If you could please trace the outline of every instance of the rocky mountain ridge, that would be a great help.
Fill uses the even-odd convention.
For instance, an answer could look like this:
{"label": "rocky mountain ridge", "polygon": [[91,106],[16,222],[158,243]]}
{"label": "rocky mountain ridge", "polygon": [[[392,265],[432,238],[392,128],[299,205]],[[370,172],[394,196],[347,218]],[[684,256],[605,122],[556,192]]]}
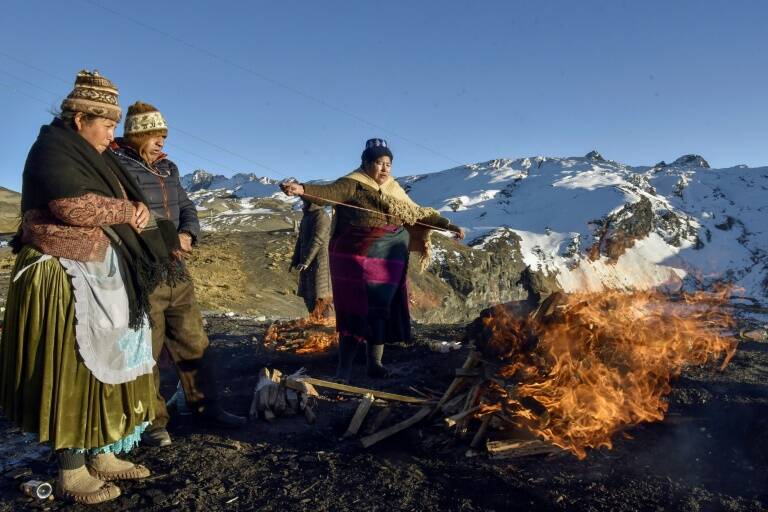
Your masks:
{"label": "rocky mountain ridge", "polygon": [[[426,274],[413,277],[415,300],[429,304],[438,299],[443,310],[457,311],[553,290],[582,291],[610,288],[633,289],[662,286],[691,288],[728,280],[741,287],[746,295],[764,301],[768,282],[761,215],[768,205],[758,192],[768,189],[768,168],[751,169],[744,166],[714,170],[700,155],[685,155],[668,164],[634,167],[610,160],[593,151],[583,157],[498,159],[457,167],[439,172],[397,178],[417,203],[435,208],[468,230],[464,246],[436,235],[436,248]],[[199,186],[192,192],[202,211],[225,201],[223,213],[211,214],[207,229],[247,231],[269,217],[287,227],[295,220],[294,200],[280,194],[276,181],[243,174],[230,178],[214,177],[207,188]],[[253,196],[245,187],[257,181],[262,188]],[[270,201],[273,212],[265,214],[263,201]],[[188,184],[204,180],[185,177]]]}

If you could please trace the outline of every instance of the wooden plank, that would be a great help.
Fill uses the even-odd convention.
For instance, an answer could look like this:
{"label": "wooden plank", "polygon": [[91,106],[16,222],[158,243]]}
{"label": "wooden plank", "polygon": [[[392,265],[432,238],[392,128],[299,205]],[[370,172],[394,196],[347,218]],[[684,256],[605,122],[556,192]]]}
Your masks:
{"label": "wooden plank", "polygon": [[466,400],[469,392],[464,392],[456,396],[447,402],[442,406],[442,411],[449,414],[453,414],[461,409],[463,404]]}
{"label": "wooden plank", "polygon": [[483,417],[481,424],[470,444],[471,449],[477,449],[482,443],[485,439],[492,415],[490,414]]}
{"label": "wooden plank", "polygon": [[343,437],[345,438],[355,436],[359,430],[375,399],[370,393],[362,398],[350,423]]}
{"label": "wooden plank", "polygon": [[366,434],[371,434],[379,430],[385,421],[391,413],[392,408],[388,406],[381,409],[369,426],[368,426],[366,430]]}
{"label": "wooden plank", "polygon": [[[464,381],[465,377],[456,377],[449,386],[433,410],[431,416],[435,415],[441,410],[443,405],[450,399]],[[474,350],[471,350],[461,369],[470,369],[476,367],[480,360],[480,353]]]}
{"label": "wooden plank", "polygon": [[454,415],[444,418],[445,423],[449,427],[453,427],[463,419],[477,411],[482,407],[482,405],[478,405],[460,412]]}
{"label": "wooden plank", "polygon": [[[481,392],[481,383],[478,382],[470,389],[464,409],[469,410],[473,408],[477,410],[474,406],[478,402]],[[469,415],[464,415],[461,419],[457,420],[457,424],[456,426],[457,432],[461,437],[465,437],[468,431],[468,423],[471,418]]]}
{"label": "wooden plank", "polygon": [[534,440],[518,440],[488,441],[485,445],[492,459],[506,459],[561,452],[560,448],[550,443],[536,439]]}
{"label": "wooden plank", "polygon": [[361,439],[361,443],[363,447],[367,448],[380,441],[389,437],[418,423],[429,416],[431,411],[427,406],[419,410],[415,415],[401,422],[375,433]]}
{"label": "wooden plank", "polygon": [[303,383],[325,388],[333,389],[350,393],[362,395],[370,394],[377,398],[385,400],[396,401],[418,404],[422,404],[428,401],[427,399],[402,395],[365,388],[358,387],[314,378],[306,376],[300,376],[296,377],[288,377],[285,381],[285,385],[293,389],[301,390],[304,388],[297,388]]}

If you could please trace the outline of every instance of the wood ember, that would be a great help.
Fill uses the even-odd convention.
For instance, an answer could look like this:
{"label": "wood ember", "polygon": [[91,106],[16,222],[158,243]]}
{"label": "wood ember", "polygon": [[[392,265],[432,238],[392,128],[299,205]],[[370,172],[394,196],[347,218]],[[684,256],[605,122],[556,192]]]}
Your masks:
{"label": "wood ember", "polygon": [[325,318],[317,307],[309,317],[295,320],[283,321],[277,321],[269,326],[264,336],[264,346],[272,350],[293,352],[300,355],[326,352],[336,347],[338,343],[338,338],[334,317]]}

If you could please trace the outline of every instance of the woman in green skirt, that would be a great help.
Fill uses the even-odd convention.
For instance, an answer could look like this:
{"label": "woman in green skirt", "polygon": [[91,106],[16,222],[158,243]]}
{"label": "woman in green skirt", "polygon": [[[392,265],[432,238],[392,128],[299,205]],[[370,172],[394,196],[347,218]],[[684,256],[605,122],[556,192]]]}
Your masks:
{"label": "woman in green skirt", "polygon": [[22,181],[22,224],[12,244],[17,256],[7,299],[4,326],[0,346],[0,408],[6,417],[56,451],[59,464],[58,495],[82,503],[100,503],[121,495],[113,480],[144,478],[151,474],[145,467],[117,458],[115,454],[130,451],[154,417],[151,336],[147,320],[149,292],[162,280],[185,277],[173,275],[170,255],[175,246],[175,229],[166,221],[153,219],[138,188],[107,150],[120,117],[116,86],[96,72],[79,72],[74,89],[61,105],[62,114],[42,129],[27,158]]}

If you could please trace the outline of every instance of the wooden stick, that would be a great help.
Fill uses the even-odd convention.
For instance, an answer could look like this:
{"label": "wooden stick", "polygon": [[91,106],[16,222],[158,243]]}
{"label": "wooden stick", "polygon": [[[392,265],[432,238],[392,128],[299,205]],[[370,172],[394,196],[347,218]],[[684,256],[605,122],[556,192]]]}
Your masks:
{"label": "wooden stick", "polygon": [[375,433],[361,439],[361,443],[363,447],[368,448],[374,444],[416,424],[430,415],[430,408],[424,407],[419,410],[415,415],[401,422]]}
{"label": "wooden stick", "polygon": [[463,411],[454,415],[444,418],[445,423],[448,427],[452,427],[458,423],[461,420],[470,415],[478,410],[483,406],[478,405]]}
{"label": "wooden stick", "polygon": [[372,394],[369,393],[364,396],[360,402],[354,415],[343,437],[346,438],[356,435],[362,424],[369,410],[375,399]]}
{"label": "wooden stick", "polygon": [[[481,390],[481,383],[478,382],[473,386],[468,395],[465,405],[465,409],[469,410],[475,407],[475,405],[478,401]],[[457,421],[457,433],[463,438],[467,432],[467,427],[470,417],[467,415]]]}
{"label": "wooden stick", "polygon": [[294,378],[287,378],[285,382],[285,386],[295,389],[304,389],[295,387],[303,382],[309,384],[320,387],[333,389],[350,393],[363,395],[370,394],[377,398],[385,400],[397,401],[409,403],[420,404],[427,402],[425,398],[418,398],[354,386],[318,379],[306,376],[299,376]]}
{"label": "wooden stick", "polygon": [[366,430],[366,434],[371,434],[377,431],[383,425],[384,421],[388,418],[391,413],[392,408],[388,406],[383,408],[376,416],[370,425]]}
{"label": "wooden stick", "polygon": [[[437,414],[445,403],[456,391],[465,378],[456,376],[431,413],[431,417]],[[474,350],[471,350],[462,367],[464,369],[474,368],[480,360],[480,353]]]}
{"label": "wooden stick", "polygon": [[428,400],[431,398],[430,396],[413,386],[409,386],[408,390],[409,389],[415,393]]}
{"label": "wooden stick", "polygon": [[470,444],[470,447],[476,450],[485,439],[492,415],[490,414],[483,417],[481,424],[473,439]]}
{"label": "wooden stick", "polygon": [[542,454],[555,453],[561,451],[559,447],[544,441],[536,439],[532,440],[521,440],[489,441],[485,444],[492,459],[502,459],[515,458]]}
{"label": "wooden stick", "polygon": [[463,402],[465,402],[469,392],[464,392],[464,393],[457,395],[442,406],[442,411],[448,413],[454,413],[459,410],[459,405]]}

